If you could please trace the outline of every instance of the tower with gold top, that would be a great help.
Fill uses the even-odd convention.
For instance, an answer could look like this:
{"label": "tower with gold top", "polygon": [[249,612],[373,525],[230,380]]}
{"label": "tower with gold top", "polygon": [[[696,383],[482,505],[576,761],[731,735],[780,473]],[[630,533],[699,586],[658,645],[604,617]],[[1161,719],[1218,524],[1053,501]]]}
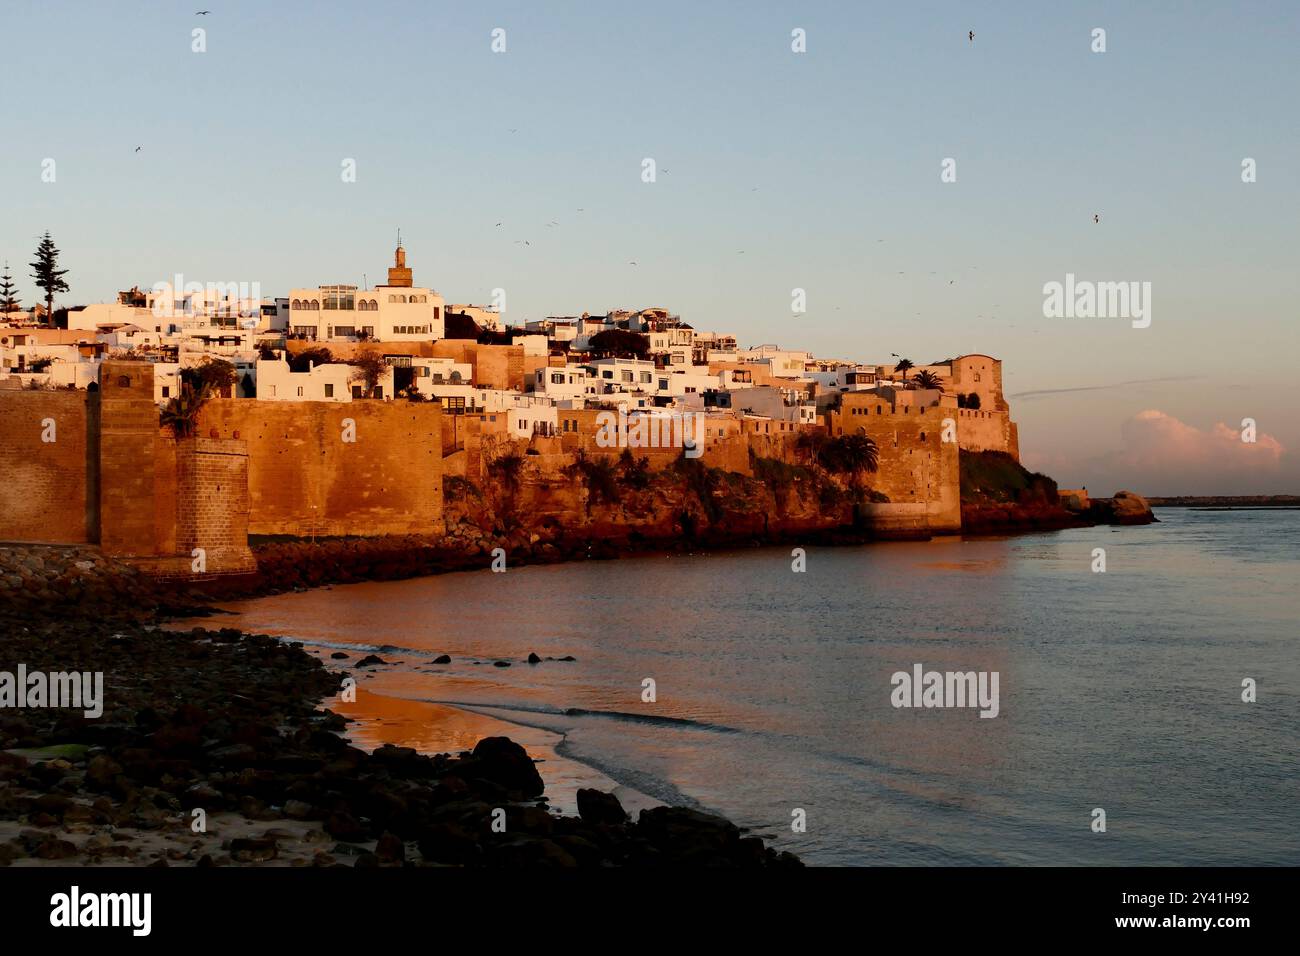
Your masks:
{"label": "tower with gold top", "polygon": [[386,284],[389,287],[411,288],[413,284],[412,270],[407,267],[405,250],[402,245],[399,230],[398,239],[398,244],[395,250],[394,259],[394,266],[388,269],[388,280]]}

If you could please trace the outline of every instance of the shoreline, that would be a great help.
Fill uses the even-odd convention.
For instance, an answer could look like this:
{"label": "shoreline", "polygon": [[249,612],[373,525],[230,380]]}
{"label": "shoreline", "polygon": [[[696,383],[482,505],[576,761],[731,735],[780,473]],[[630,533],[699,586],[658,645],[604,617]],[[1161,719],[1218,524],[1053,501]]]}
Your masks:
{"label": "shoreline", "polygon": [[[645,535],[632,528],[619,536],[571,535],[552,537],[483,534],[479,540],[468,543],[448,536],[410,535],[305,538],[281,536],[256,538],[250,542],[259,569],[246,574],[215,576],[187,583],[200,605],[258,597],[330,585],[404,579],[491,568],[494,549],[503,549],[510,568],[628,557],[737,551],[786,546],[844,547],[949,537],[980,537],[1040,533],[1109,524],[1094,514],[1077,514],[1056,506],[963,505],[963,528],[947,534],[891,535],[845,523],[819,528],[735,532],[709,531],[696,535]],[[187,616],[182,608],[173,607],[178,616]]]}
{"label": "shoreline", "polygon": [[[101,722],[61,713],[0,710],[0,865],[91,863],[113,865],[635,865],[706,862],[722,865],[803,865],[722,818],[684,807],[646,806],[647,795],[626,791],[637,817],[629,817],[617,796],[575,783],[558,798],[570,815],[555,814],[541,775],[526,749],[506,736],[479,737],[471,748],[427,754],[385,740],[371,753],[352,745],[337,694],[342,677],[296,641],[219,627],[222,602],[339,584],[392,580],[489,568],[492,547],[514,546],[513,566],[660,554],[711,553],[795,544],[829,546],[872,544],[882,538],[850,526],[765,533],[570,539],[563,548],[539,538],[496,536],[452,550],[447,536],[258,541],[259,572],[254,576],[189,582],[157,580],[89,545],[0,545],[0,595],[15,599],[0,619],[12,635],[0,648],[0,669],[103,670],[110,704]],[[995,527],[962,529],[971,537],[1062,530],[1096,523],[1059,509],[1000,506]],[[461,724],[508,725],[515,737],[536,735],[539,729],[456,709]],[[543,758],[570,762],[620,788],[603,771],[555,752],[542,744]],[[511,841],[494,834],[486,813],[502,809]],[[205,833],[193,833],[185,815],[196,809],[211,816]],[[32,755],[33,748],[70,744],[80,749],[68,755]],[[184,629],[198,616],[214,616],[216,623]],[[358,727],[359,735],[380,739],[375,727]]]}
{"label": "shoreline", "polygon": [[[634,806],[635,818],[612,793],[571,783],[576,815],[555,812],[533,755],[509,737],[478,735],[472,749],[429,755],[385,742],[369,753],[348,741],[349,719],[332,709],[343,680],[297,642],[223,628],[163,626],[164,608],[142,616],[142,608],[117,605],[94,615],[0,613],[8,638],[0,647],[0,670],[102,672],[106,689],[102,719],[87,719],[80,710],[0,708],[0,865],[239,866],[495,866],[803,865],[793,854],[778,851],[721,817],[681,807]],[[502,721],[459,713],[458,719],[488,726]],[[125,571],[106,561],[105,577]]]}

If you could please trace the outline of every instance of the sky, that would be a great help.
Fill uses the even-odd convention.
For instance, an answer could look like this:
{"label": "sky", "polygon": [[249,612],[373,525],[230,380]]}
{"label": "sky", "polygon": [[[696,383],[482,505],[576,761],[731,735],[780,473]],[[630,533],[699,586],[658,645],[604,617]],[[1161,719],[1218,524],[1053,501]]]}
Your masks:
{"label": "sky", "polygon": [[[0,260],[9,260],[26,305],[38,299],[26,266],[46,229],[61,248],[71,305],[112,299],[117,290],[171,280],[257,283],[268,298],[308,285],[383,282],[399,228],[416,280],[455,302],[484,302],[505,289],[507,321],[663,305],[696,327],[840,358],[885,364],[895,353],[922,364],[969,352],[1000,357],[1025,464],[1098,495],[1126,488],[1149,494],[1300,493],[1300,384],[1297,380],[1300,231],[1300,4],[1236,2],[1049,3],[691,2],[166,2],[2,0],[4,149],[0,151]],[[1151,283],[1149,327],[1118,317],[1045,317],[1044,285],[1072,274],[1086,281]],[[807,312],[792,311],[793,289],[806,291]],[[1255,442],[1242,442],[1243,419],[1255,421]],[[1243,182],[1244,159],[1254,159],[1255,182]],[[944,160],[955,160],[955,181],[943,182]],[[655,181],[642,180],[645,159],[655,160]]]}

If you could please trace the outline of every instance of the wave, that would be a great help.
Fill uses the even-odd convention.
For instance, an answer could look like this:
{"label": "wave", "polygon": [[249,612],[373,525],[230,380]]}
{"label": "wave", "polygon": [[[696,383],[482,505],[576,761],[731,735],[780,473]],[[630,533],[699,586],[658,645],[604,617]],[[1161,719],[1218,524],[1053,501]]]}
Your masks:
{"label": "wave", "polygon": [[426,702],[468,710],[487,709],[555,716],[580,717],[593,717],[651,725],[681,727],[728,734],[744,734],[750,732],[743,729],[689,718],[574,707],[565,708],[542,705],[530,705],[476,701],[465,701],[421,698]]}

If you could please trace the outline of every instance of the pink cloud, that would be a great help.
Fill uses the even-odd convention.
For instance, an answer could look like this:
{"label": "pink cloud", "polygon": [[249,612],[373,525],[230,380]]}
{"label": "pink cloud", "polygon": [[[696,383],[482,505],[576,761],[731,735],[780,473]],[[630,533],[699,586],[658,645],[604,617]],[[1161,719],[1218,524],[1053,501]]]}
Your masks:
{"label": "pink cloud", "polygon": [[1153,495],[1195,494],[1261,494],[1295,492],[1295,469],[1281,442],[1258,428],[1254,443],[1242,441],[1242,429],[1221,422],[1204,431],[1161,411],[1152,409],[1140,412],[1125,422],[1121,428],[1122,448],[1079,464],[1074,471],[1085,476],[1091,492],[1104,495],[1123,488]]}

